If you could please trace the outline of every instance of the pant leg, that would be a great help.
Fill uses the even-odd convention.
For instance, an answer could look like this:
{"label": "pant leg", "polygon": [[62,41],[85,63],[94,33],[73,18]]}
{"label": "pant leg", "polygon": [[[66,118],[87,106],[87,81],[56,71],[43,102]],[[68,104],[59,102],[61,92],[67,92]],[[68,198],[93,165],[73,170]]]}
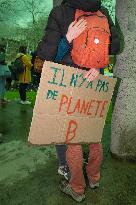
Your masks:
{"label": "pant leg", "polygon": [[5,93],[6,91],[5,86],[6,82],[6,78],[4,77],[0,77],[0,99],[4,99]]}
{"label": "pant leg", "polygon": [[20,82],[19,89],[20,99],[23,101],[27,100],[26,99],[26,94],[27,84],[21,83]]}
{"label": "pant leg", "polygon": [[11,86],[12,79],[11,78],[7,78],[6,81],[6,89],[9,90],[10,90]]}
{"label": "pant leg", "polygon": [[56,145],[55,147],[56,149],[57,157],[59,161],[59,166],[63,166],[67,165],[66,158],[66,149],[67,149],[66,145]]}
{"label": "pant leg", "polygon": [[89,149],[89,155],[88,164],[86,168],[86,172],[87,172],[88,179],[90,179],[93,184],[94,182],[94,184],[100,180],[100,169],[103,157],[103,153],[102,144],[100,143],[96,143],[98,144],[90,144]]}
{"label": "pant leg", "polygon": [[100,74],[104,75],[104,68],[100,68]]}
{"label": "pant leg", "polygon": [[77,193],[83,194],[84,193],[85,185],[85,181],[83,173],[83,159],[82,146],[80,145],[68,145],[67,152],[66,154],[68,166],[70,170],[71,175],[71,179],[70,179],[69,183],[73,190]]}

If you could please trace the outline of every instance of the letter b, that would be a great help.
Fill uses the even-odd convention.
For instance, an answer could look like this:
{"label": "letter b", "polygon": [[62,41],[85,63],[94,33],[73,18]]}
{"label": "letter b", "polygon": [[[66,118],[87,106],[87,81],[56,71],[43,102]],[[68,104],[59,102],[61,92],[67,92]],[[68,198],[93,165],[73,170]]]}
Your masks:
{"label": "letter b", "polygon": [[[66,136],[66,144],[73,139],[76,135],[76,130],[78,126],[76,121],[72,120],[69,122],[69,123]],[[70,139],[69,136],[71,133],[72,135],[72,136]]]}

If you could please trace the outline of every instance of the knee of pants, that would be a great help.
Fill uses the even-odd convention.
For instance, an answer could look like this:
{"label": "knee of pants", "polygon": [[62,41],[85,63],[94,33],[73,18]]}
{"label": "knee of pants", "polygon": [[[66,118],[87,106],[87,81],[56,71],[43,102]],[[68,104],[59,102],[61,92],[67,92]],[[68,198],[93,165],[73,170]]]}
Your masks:
{"label": "knee of pants", "polygon": [[91,144],[89,147],[89,157],[91,157],[91,159],[98,159],[102,160],[103,156],[103,153],[102,144],[97,144],[99,143],[95,144]]}
{"label": "knee of pants", "polygon": [[83,156],[82,151],[82,146],[80,145],[69,145],[67,151],[67,159],[68,163],[75,164],[76,164],[76,166],[82,167]]}
{"label": "knee of pants", "polygon": [[67,151],[67,155],[80,156],[82,156],[82,146],[80,145],[68,145]]}

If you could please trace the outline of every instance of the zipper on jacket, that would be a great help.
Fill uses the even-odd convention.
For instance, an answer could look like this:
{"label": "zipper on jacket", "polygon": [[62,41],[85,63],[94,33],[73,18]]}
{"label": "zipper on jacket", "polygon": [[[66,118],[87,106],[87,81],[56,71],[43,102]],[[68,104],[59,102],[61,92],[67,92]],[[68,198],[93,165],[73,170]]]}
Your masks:
{"label": "zipper on jacket", "polygon": [[24,84],[25,82],[26,72],[26,68],[25,66],[24,78]]}
{"label": "zipper on jacket", "polygon": [[88,32],[87,30],[86,41],[84,47],[86,48],[88,41]]}
{"label": "zipper on jacket", "polygon": [[96,14],[84,14],[80,15],[77,19],[77,21],[81,19],[80,18],[84,17],[95,16],[99,17],[100,18],[107,18],[103,15],[104,16],[100,16]]}

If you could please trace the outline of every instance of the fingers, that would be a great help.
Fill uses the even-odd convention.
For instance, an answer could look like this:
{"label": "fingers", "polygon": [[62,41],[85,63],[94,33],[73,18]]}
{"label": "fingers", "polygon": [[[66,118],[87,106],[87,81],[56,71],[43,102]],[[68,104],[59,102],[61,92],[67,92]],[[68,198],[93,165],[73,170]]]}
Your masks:
{"label": "fingers", "polygon": [[92,69],[91,69],[85,73],[85,78],[88,78],[91,74],[92,76],[95,75],[95,71]]}
{"label": "fingers", "polygon": [[79,29],[77,32],[77,38],[86,28],[86,26],[84,26],[84,27]]}
{"label": "fingers", "polygon": [[88,82],[93,81],[96,79],[98,75],[94,75],[96,76],[89,76],[87,79]]}
{"label": "fingers", "polygon": [[90,76],[86,78],[88,82],[93,81],[99,76],[97,75],[93,75],[95,76],[90,75]]}
{"label": "fingers", "polygon": [[72,27],[75,26],[77,27],[84,22],[86,21],[84,19],[80,19],[79,21],[76,20],[72,22],[69,26],[70,29]]}
{"label": "fingers", "polygon": [[80,25],[85,23],[86,25],[87,23],[87,21],[83,19],[81,19],[75,23],[75,27],[76,25],[77,27],[80,26]]}
{"label": "fingers", "polygon": [[99,75],[99,69],[93,68],[92,68],[84,74],[87,76],[91,74],[94,75],[96,73],[97,74],[98,73]]}
{"label": "fingers", "polygon": [[91,69],[85,73],[84,77],[86,78],[90,75],[91,71]]}
{"label": "fingers", "polygon": [[69,28],[73,27],[77,21],[76,20],[72,22],[69,26]]}
{"label": "fingers", "polygon": [[85,30],[87,26],[87,22],[85,20],[81,19],[80,22],[75,23],[75,26],[74,24],[73,28],[75,31],[75,38],[76,38]]}
{"label": "fingers", "polygon": [[73,27],[76,28],[80,29],[81,28],[87,25],[87,21],[83,19],[81,19],[77,22],[76,20],[70,24],[69,28]]}
{"label": "fingers", "polygon": [[69,27],[67,32],[66,37],[70,44],[75,38],[76,38],[86,29],[87,23],[84,19],[80,19],[77,23],[77,21],[72,22]]}
{"label": "fingers", "polygon": [[93,69],[91,69],[85,73],[84,77],[86,78],[88,82],[95,80],[99,74],[99,69],[91,68]]}
{"label": "fingers", "polygon": [[74,24],[76,25],[72,26],[77,30],[80,30],[87,27],[87,23],[84,19],[84,21],[81,21],[79,25],[78,22]]}

